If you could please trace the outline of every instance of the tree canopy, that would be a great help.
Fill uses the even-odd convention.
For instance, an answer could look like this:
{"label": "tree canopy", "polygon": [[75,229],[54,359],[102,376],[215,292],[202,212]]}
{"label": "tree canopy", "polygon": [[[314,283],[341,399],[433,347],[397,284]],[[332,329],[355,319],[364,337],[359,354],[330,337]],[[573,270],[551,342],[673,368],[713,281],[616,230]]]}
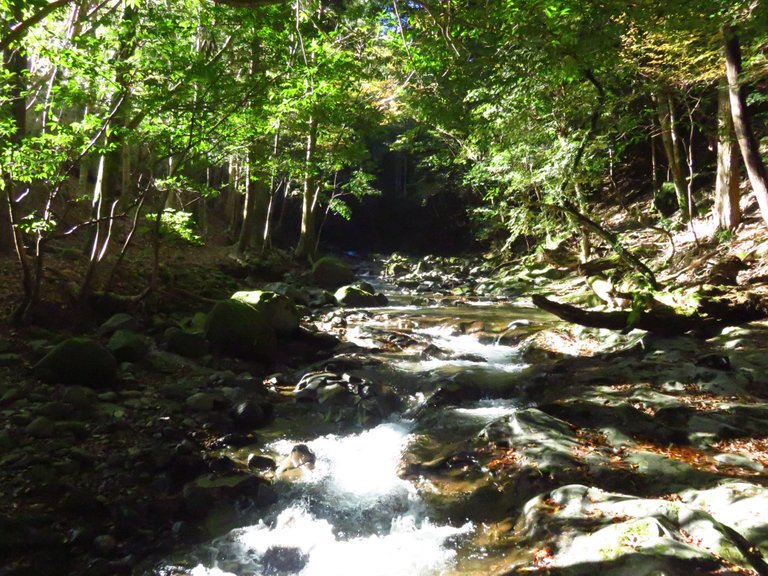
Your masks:
{"label": "tree canopy", "polygon": [[[6,0],[0,3],[4,64],[0,86],[0,168],[7,209],[0,235],[4,248],[17,247],[28,304],[38,298],[47,244],[63,235],[86,234],[93,270],[130,245],[137,226],[153,218],[157,246],[162,221],[186,212],[188,225],[204,228],[208,212],[225,214],[227,234],[241,256],[280,245],[311,261],[316,255],[327,218],[353,219],[371,205],[404,221],[409,213],[426,207],[478,245],[508,250],[521,238],[548,239],[577,228],[587,241],[590,205],[612,197],[622,203],[629,190],[653,190],[662,212],[683,222],[712,203],[712,193],[706,191],[719,167],[712,143],[727,142],[731,133],[719,134],[718,94],[726,84],[725,41],[738,41],[740,68],[732,93],[746,95],[744,113],[760,134],[764,120],[768,23],[763,3],[690,0],[671,3],[576,0],[451,1],[447,2],[331,0],[264,1],[136,0],[26,2]],[[755,193],[768,214],[758,154],[746,163]],[[735,131],[746,155],[750,139],[739,121]],[[96,288],[90,274],[80,288],[84,295]]]}

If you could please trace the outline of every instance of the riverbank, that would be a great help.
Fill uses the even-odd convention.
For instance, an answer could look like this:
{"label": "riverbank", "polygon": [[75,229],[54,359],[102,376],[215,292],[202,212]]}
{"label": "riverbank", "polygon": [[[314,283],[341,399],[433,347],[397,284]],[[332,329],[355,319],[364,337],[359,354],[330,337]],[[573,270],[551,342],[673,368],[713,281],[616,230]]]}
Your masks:
{"label": "riverbank", "polygon": [[[335,306],[330,292],[310,287],[312,278],[283,269],[299,294],[302,330],[279,340],[279,357],[245,358],[209,351],[204,316],[218,299],[266,285],[268,280],[217,253],[180,260],[167,268],[167,294],[177,294],[167,310],[135,308],[85,330],[86,335],[121,358],[109,384],[41,379],[33,367],[71,332],[52,316],[52,328],[4,329],[0,342],[1,480],[0,550],[9,574],[146,574],[145,559],[202,542],[257,519],[280,499],[272,470],[282,455],[271,446],[280,437],[303,439],[365,430],[399,415],[414,423],[398,472],[420,495],[434,520],[456,528],[472,523],[472,535],[456,540],[455,574],[520,573],[541,570],[572,575],[591,570],[695,570],[699,573],[765,573],[760,554],[767,552],[761,515],[768,462],[765,322],[730,327],[707,339],[691,335],[667,340],[638,331],[624,333],[566,325],[530,307],[530,293],[553,295],[580,306],[602,306],[563,250],[554,249],[516,262],[487,258],[409,258],[398,255],[359,265],[358,277],[388,291],[390,306],[356,309]],[[686,242],[684,233],[656,247],[655,261],[670,260],[663,277],[681,283],[680,299],[729,255],[750,263],[737,273],[741,288],[760,295],[764,289],[762,233],[754,225],[729,246]],[[443,418],[457,418],[455,410],[475,409],[478,402],[500,402],[515,409],[493,421],[458,433]],[[295,386],[316,374],[313,402],[297,401]],[[673,518],[666,502],[679,503],[686,513]],[[598,558],[579,553],[582,549],[602,550]]]}

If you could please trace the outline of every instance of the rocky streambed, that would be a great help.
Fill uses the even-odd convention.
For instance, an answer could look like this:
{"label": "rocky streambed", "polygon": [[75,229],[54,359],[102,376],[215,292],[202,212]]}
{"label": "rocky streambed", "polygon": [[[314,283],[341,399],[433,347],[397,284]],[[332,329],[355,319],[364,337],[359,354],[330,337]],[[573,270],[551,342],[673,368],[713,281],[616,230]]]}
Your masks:
{"label": "rocky streambed", "polygon": [[[2,431],[0,549],[8,574],[511,574],[541,572],[552,574],[765,574],[768,537],[767,475],[768,447],[767,326],[757,323],[729,329],[709,340],[690,338],[660,339],[635,331],[625,335],[568,327],[531,308],[518,294],[552,275],[546,269],[526,279],[496,274],[481,262],[391,259],[385,267],[393,284],[381,287],[374,278],[347,293],[370,298],[332,307],[333,296],[321,290],[294,293],[270,312],[280,330],[247,332],[248,350],[202,317],[148,322],[129,317],[114,319],[89,338],[116,358],[113,374],[87,382],[69,377],[77,366],[51,377],[39,364],[60,337],[48,334],[9,334],[0,342]],[[316,465],[278,474],[274,468],[301,442],[317,456]],[[290,312],[296,303],[307,306],[299,326]],[[226,309],[255,304],[242,294]]]}

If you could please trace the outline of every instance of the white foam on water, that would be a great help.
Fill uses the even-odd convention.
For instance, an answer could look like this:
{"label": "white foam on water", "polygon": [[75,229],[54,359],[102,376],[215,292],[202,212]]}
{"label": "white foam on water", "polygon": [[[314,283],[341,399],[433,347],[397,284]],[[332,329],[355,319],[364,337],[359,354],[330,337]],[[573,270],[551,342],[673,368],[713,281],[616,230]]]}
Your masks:
{"label": "white foam on water", "polygon": [[502,399],[489,399],[479,401],[473,406],[452,409],[449,411],[454,412],[466,417],[474,418],[485,423],[489,423],[499,418],[512,414],[519,409],[519,402],[514,400]]}
{"label": "white foam on water", "polygon": [[[456,554],[447,540],[472,532],[471,522],[462,526],[438,525],[425,518],[413,485],[397,477],[397,466],[409,438],[410,424],[397,422],[383,424],[358,434],[344,436],[328,435],[306,442],[317,458],[314,469],[305,473],[291,486],[303,494],[277,516],[276,521],[234,530],[217,554],[222,566],[238,565],[249,571],[262,569],[262,557],[273,548],[293,549],[303,557],[303,566],[297,574],[301,576],[389,576],[399,574],[411,576],[437,576],[450,565]],[[198,565],[192,572],[192,576],[229,576],[233,574],[218,567]],[[295,440],[280,440],[271,445],[276,452],[288,455]],[[280,575],[280,570],[272,566],[269,573]]]}
{"label": "white foam on water", "polygon": [[481,342],[473,335],[457,335],[453,333],[452,328],[439,326],[416,331],[432,337],[435,345],[444,350],[457,354],[473,354],[484,358],[487,362],[495,365],[504,364],[515,364],[517,353],[516,348],[494,343],[489,344]]}
{"label": "white foam on water", "polygon": [[394,518],[388,533],[357,537],[346,539],[334,535],[333,526],[325,520],[319,519],[299,508],[290,508],[281,514],[275,527],[271,528],[263,525],[244,529],[238,537],[244,555],[263,556],[271,547],[297,548],[307,557],[306,564],[300,572],[300,576],[356,576],[362,574],[373,576],[387,576],[398,574],[413,576],[430,575],[444,567],[455,557],[455,552],[444,546],[445,541],[452,536],[468,533],[472,529],[470,524],[461,527],[437,526],[426,520],[419,523],[411,516],[402,516]]}
{"label": "white foam on water", "polygon": [[[372,501],[395,490],[412,490],[411,484],[399,478],[396,473],[398,463],[408,440],[411,424],[398,422],[387,422],[358,434],[340,436],[331,434],[306,442],[307,446],[315,453],[317,458],[314,470],[306,472],[298,482],[326,483],[332,491],[355,497],[364,506],[366,498]],[[296,442],[289,440],[281,440],[270,445],[275,451],[287,455]]]}

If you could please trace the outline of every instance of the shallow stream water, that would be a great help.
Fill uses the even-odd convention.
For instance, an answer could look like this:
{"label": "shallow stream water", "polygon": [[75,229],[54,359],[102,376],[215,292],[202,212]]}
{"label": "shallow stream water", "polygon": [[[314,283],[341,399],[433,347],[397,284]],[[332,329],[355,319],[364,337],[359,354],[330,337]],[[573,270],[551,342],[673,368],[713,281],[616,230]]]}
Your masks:
{"label": "shallow stream water", "polygon": [[[278,501],[256,524],[244,526],[191,552],[186,561],[197,566],[185,571],[162,566],[151,574],[190,574],[194,576],[285,576],[292,574],[311,576],[469,575],[482,573],[487,559],[483,547],[474,540],[480,529],[470,521],[449,523],[440,520],[423,498],[424,483],[418,487],[396,474],[403,453],[413,440],[416,422],[406,416],[424,399],[424,393],[413,393],[409,404],[411,411],[359,432],[308,437],[281,437],[266,447],[278,458],[289,454],[295,443],[306,443],[318,458],[314,469],[275,482]],[[362,347],[372,346],[371,331],[406,333],[423,344],[431,344],[441,351],[440,358],[408,354],[386,354],[381,379],[398,374],[413,381],[436,381],[440,376],[471,374],[473,379],[490,379],[519,371],[525,367],[516,348],[495,342],[493,338],[457,333],[456,327],[464,323],[496,324],[512,330],[542,321],[541,314],[530,308],[466,303],[447,306],[399,306],[351,313],[346,338]],[[480,431],[486,424],[517,409],[516,400],[509,399],[483,399],[472,403],[438,408],[430,417],[428,426],[448,428],[468,437]]]}

